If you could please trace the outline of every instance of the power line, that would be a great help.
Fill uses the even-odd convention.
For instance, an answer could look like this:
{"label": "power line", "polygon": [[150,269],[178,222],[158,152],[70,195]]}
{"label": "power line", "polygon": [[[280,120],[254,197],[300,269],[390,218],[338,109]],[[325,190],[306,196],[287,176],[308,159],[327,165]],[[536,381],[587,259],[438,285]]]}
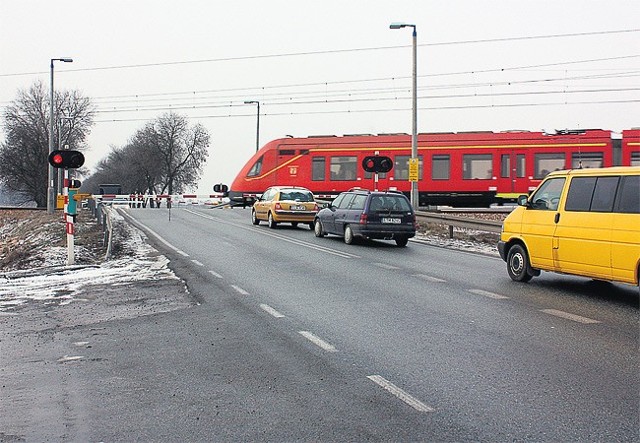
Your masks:
{"label": "power line", "polygon": [[[640,103],[640,99],[633,99],[629,100],[615,100],[583,101],[569,102],[569,101],[545,103],[523,103],[501,104],[470,105],[426,107],[417,108],[422,111],[454,110],[467,109],[503,108],[524,107],[560,106],[575,105],[618,104]],[[284,116],[307,115],[346,114],[352,114],[382,112],[407,112],[412,109],[408,108],[363,109],[357,110],[339,110],[317,111],[287,112],[274,113],[272,112],[261,113],[261,116]],[[204,115],[190,117],[196,119],[223,118],[243,117],[241,118],[255,117],[255,113],[250,114]],[[107,123],[130,122],[142,121],[146,122],[154,120],[155,116],[151,118],[113,119],[95,120],[95,123]]]}
{"label": "power line", "polygon": [[[65,69],[63,72],[82,72],[121,69],[127,69],[179,65],[220,62],[254,60],[273,58],[294,57],[313,55],[340,54],[358,52],[387,50],[409,48],[411,45],[397,45],[395,46],[386,46],[363,48],[340,49],[316,51],[308,51],[287,53],[229,57],[208,59],[162,62],[139,64],[106,66],[100,67],[78,68]],[[429,47],[459,45],[470,44],[480,44],[517,41],[577,37],[631,33],[639,32],[640,29],[627,29],[625,30],[595,31],[579,33],[557,34],[498,38],[456,41],[418,44],[419,47]],[[26,72],[20,73],[0,74],[0,77],[35,75],[39,75],[46,74],[46,70],[37,72]]]}

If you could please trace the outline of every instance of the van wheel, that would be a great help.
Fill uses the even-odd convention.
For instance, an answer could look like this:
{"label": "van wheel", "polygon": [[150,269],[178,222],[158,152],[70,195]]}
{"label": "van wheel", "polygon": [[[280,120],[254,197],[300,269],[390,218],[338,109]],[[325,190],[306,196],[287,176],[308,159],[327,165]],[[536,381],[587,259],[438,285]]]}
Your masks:
{"label": "van wheel", "polygon": [[324,237],[326,233],[325,233],[321,222],[319,221],[321,220],[316,220],[314,227],[314,233],[316,237]]}
{"label": "van wheel", "polygon": [[274,229],[277,227],[277,222],[274,221],[273,216],[271,212],[269,212],[268,217],[268,224],[269,228]]}
{"label": "van wheel", "polygon": [[507,270],[510,278],[515,281],[522,282],[528,282],[533,276],[528,272],[529,264],[529,259],[525,248],[516,244],[510,248],[507,258]]}
{"label": "van wheel", "polygon": [[257,217],[255,209],[252,209],[251,217],[253,226],[254,225],[259,225],[260,221]]}
{"label": "van wheel", "polygon": [[401,236],[403,237],[396,237],[395,240],[397,246],[401,247],[405,247],[408,243],[408,237]]}
{"label": "van wheel", "polygon": [[352,230],[350,226],[348,224],[345,228],[344,233],[344,242],[349,245],[351,245],[353,243],[354,239],[354,235]]}

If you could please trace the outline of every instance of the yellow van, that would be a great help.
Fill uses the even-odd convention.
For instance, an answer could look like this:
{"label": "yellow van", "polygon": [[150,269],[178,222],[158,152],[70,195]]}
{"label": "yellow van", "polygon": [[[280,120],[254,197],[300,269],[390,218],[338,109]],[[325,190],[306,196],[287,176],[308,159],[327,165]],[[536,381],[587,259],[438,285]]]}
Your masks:
{"label": "yellow van", "polygon": [[638,285],[640,276],[640,166],[583,169],[551,172],[530,196],[522,195],[518,198],[518,206],[504,221],[498,249],[502,258],[507,264],[507,271],[512,280],[525,282],[540,274],[541,270],[577,275],[600,280],[614,281]]}

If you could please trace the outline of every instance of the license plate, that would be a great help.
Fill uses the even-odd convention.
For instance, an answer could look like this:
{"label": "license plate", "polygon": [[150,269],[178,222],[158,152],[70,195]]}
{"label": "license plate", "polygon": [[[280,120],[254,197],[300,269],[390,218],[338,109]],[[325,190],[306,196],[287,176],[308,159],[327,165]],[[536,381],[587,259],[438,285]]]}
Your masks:
{"label": "license plate", "polygon": [[399,224],[401,223],[401,219],[400,218],[396,218],[384,217],[381,219],[382,223],[389,224]]}
{"label": "license plate", "polygon": [[292,210],[304,210],[306,209],[305,206],[301,205],[293,205],[289,208]]}

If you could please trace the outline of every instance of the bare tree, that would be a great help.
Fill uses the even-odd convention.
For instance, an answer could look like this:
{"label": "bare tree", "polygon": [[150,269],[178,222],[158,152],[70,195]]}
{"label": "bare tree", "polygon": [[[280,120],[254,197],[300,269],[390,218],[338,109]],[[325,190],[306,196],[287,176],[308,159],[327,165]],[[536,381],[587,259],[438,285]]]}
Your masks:
{"label": "bare tree", "polygon": [[[0,154],[4,160],[0,165],[0,180],[8,189],[28,195],[41,207],[46,206],[47,202],[49,118],[49,94],[42,82],[36,82],[27,90],[20,90],[16,99],[7,106],[3,116],[6,138],[0,146]],[[54,128],[54,141],[60,140],[74,149],[81,150],[86,149],[86,139],[93,124],[94,108],[89,98],[83,96],[77,91],[60,91],[55,94],[54,105],[54,120],[58,122]]]}
{"label": "bare tree", "polygon": [[163,179],[161,192],[171,194],[175,192],[182,192],[191,187],[196,185],[201,175],[204,164],[208,155],[208,149],[210,142],[210,136],[204,127],[199,124],[189,127],[187,117],[170,112],[162,115],[154,122],[145,128],[147,142],[150,143],[153,153],[158,156],[161,162]]}

